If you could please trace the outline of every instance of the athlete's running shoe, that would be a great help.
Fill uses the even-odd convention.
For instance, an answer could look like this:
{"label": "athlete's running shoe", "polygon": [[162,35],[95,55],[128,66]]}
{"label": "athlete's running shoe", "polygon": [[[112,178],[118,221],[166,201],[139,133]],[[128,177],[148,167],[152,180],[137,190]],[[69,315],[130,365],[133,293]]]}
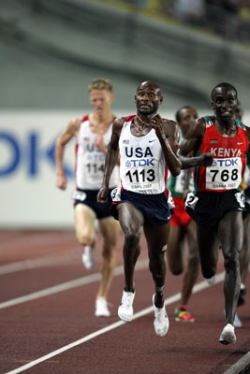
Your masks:
{"label": "athlete's running shoe", "polygon": [[130,322],[132,320],[133,316],[133,303],[135,295],[135,291],[133,292],[128,292],[124,290],[123,289],[123,293],[120,305],[118,309],[118,315],[120,319],[126,322]]}
{"label": "athlete's running shoe", "polygon": [[176,308],[175,311],[175,319],[176,321],[193,322],[195,321],[195,318],[187,311],[185,306],[181,306],[180,308]]}
{"label": "athlete's running shoe", "polygon": [[234,322],[233,324],[235,328],[241,328],[242,327],[242,323],[238,315],[237,316],[237,312],[235,315]]}
{"label": "athlete's running shoe", "polygon": [[158,308],[156,307],[154,301],[155,295],[154,293],[152,300],[154,312],[154,328],[156,335],[163,337],[164,336],[167,334],[169,327],[169,321],[165,307],[165,301],[162,308]]}
{"label": "athlete's running shoe", "polygon": [[95,316],[100,317],[109,317],[111,315],[109,310],[108,308],[108,304],[107,300],[103,297],[100,297],[96,299],[95,306]]}
{"label": "athlete's running shoe", "polygon": [[234,344],[236,341],[236,337],[234,329],[234,326],[228,323],[223,329],[221,334],[219,340],[220,343],[226,345],[230,344]]}
{"label": "athlete's running shoe", "polygon": [[215,275],[210,278],[203,278],[206,280],[209,285],[211,285],[215,284],[215,279],[216,281],[215,276]]}
{"label": "athlete's running shoe", "polygon": [[84,253],[82,255],[82,261],[84,266],[87,270],[91,269],[94,265],[95,261],[94,247],[89,246],[85,246],[84,251]]}

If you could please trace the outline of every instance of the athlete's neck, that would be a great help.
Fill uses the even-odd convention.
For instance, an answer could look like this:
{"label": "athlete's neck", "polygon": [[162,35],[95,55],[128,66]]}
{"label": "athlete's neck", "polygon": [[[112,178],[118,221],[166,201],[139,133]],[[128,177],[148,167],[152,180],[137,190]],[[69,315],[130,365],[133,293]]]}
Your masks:
{"label": "athlete's neck", "polygon": [[90,125],[93,131],[93,132],[101,134],[105,133],[107,131],[114,119],[114,116],[112,112],[110,112],[104,115],[99,115],[96,113],[94,113],[90,114],[89,119]]}

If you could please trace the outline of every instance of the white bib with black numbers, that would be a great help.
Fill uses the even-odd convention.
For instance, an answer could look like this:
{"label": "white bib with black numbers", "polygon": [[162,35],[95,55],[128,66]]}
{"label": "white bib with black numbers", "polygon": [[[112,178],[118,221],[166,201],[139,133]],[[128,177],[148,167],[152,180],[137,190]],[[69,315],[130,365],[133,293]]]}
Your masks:
{"label": "white bib with black numbers", "polygon": [[120,175],[122,187],[127,190],[143,194],[157,194],[161,193],[165,190],[166,178],[167,174],[165,161],[162,148],[153,128],[146,136],[138,137],[132,135],[130,129],[131,121],[124,123],[119,142],[120,152]]}
{"label": "white bib with black numbers", "polygon": [[221,190],[228,189],[237,189],[241,182],[242,178],[242,171],[243,167],[240,157],[233,157],[229,158],[222,158],[218,159],[214,158],[212,166],[206,168],[206,188],[211,189]]}
{"label": "white bib with black numbers", "polygon": [[[95,144],[95,138],[96,134],[93,133],[90,128],[89,121],[85,120],[81,125],[78,137],[78,141],[76,145],[76,182],[77,188],[84,189],[98,190],[101,186],[103,175],[106,155],[102,152],[99,149]],[[116,165],[110,177],[110,188],[113,188],[119,185],[119,169]],[[108,130],[103,136],[105,146],[107,146],[109,143],[111,135],[111,125]]]}

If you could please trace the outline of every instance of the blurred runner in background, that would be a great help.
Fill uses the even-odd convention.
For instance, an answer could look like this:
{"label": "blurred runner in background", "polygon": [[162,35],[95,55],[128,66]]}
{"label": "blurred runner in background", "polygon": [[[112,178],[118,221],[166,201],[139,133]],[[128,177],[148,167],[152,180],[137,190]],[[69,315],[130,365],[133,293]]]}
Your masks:
{"label": "blurred runner in background", "polygon": [[[103,205],[98,204],[96,200],[97,194],[102,182],[107,146],[110,140],[112,125],[115,117],[111,109],[111,105],[114,99],[113,89],[110,80],[99,78],[94,80],[88,87],[89,98],[93,111],[81,118],[74,119],[70,121],[67,127],[57,140],[55,153],[56,163],[56,186],[64,191],[67,186],[67,178],[64,171],[63,164],[63,159],[65,146],[74,136],[76,139],[75,160],[76,190],[73,196],[74,205],[75,229],[77,239],[84,247],[84,252],[82,256],[83,263],[86,269],[91,269],[94,264],[95,256],[94,251],[96,239],[95,224],[97,219],[99,224],[99,229],[103,239],[102,246],[102,255],[103,261],[101,271],[101,278],[98,292],[96,297],[95,310],[95,316],[111,316],[108,307],[107,297],[116,264],[116,255],[115,251],[119,234],[119,224],[110,214],[110,205],[111,199],[109,193],[107,203]],[[116,164],[110,179],[110,189],[119,185],[119,172],[118,167]]]}
{"label": "blurred runner in background", "polygon": [[[183,282],[181,292],[180,306],[175,311],[175,321],[194,322],[195,318],[191,313],[187,311],[187,305],[191,295],[193,287],[198,277],[199,271],[199,262],[198,247],[196,233],[196,224],[185,210],[185,199],[188,192],[193,191],[193,176],[192,169],[182,170],[177,177],[170,175],[167,182],[167,187],[170,191],[174,202],[174,207],[173,214],[170,221],[170,231],[168,244],[167,257],[169,267],[172,274],[179,275],[183,273],[186,259],[185,253],[185,249],[188,249],[187,266],[186,271],[183,278]],[[198,117],[197,111],[192,106],[184,106],[177,111],[175,116],[181,132],[181,142],[185,137],[190,126]]]}

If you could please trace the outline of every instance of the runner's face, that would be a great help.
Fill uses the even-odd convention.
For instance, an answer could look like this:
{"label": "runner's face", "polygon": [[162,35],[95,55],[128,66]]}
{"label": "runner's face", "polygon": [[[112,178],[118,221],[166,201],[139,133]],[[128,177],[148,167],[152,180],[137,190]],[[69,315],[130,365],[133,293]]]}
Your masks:
{"label": "runner's face", "polygon": [[195,109],[191,108],[185,108],[181,110],[179,114],[180,118],[180,120],[178,123],[180,127],[183,134],[184,135],[185,135],[189,128],[191,124],[193,124],[198,117],[198,115]]}
{"label": "runner's face", "polygon": [[138,112],[144,115],[148,115],[153,114],[157,112],[158,108],[162,101],[162,97],[159,88],[153,88],[153,87],[149,85],[145,85],[138,88],[137,92],[135,96],[135,100]]}
{"label": "runner's face", "polygon": [[218,87],[213,91],[212,102],[212,107],[218,119],[225,121],[232,120],[235,114],[236,108],[238,104],[237,96],[235,90],[229,87]]}
{"label": "runner's face", "polygon": [[89,97],[91,105],[93,109],[94,113],[101,116],[106,112],[110,110],[111,104],[113,100],[113,94],[106,90],[100,90],[94,89],[89,93]]}

